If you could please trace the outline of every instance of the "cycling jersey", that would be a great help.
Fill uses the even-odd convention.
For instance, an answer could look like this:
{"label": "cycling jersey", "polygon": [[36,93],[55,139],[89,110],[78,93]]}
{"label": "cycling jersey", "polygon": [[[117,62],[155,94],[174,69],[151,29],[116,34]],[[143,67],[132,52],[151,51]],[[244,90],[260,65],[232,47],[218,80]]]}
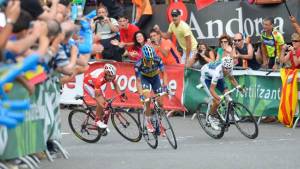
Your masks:
{"label": "cycling jersey", "polygon": [[[205,92],[212,98],[212,96],[209,89],[211,85],[211,84],[215,84],[217,89],[222,93],[224,92],[226,88],[224,79],[224,75],[223,70],[222,63],[221,61],[217,61],[215,62],[211,62],[204,65],[201,70],[201,75],[200,80],[204,87]],[[229,74],[232,75],[232,71],[230,71]]]}
{"label": "cycling jersey", "polygon": [[161,59],[159,57],[155,56],[153,59],[153,63],[151,67],[146,66],[143,62],[143,59],[141,59],[135,63],[135,71],[136,77],[141,79],[141,82],[143,90],[151,90],[151,88],[154,92],[155,93],[160,93],[162,92],[162,88],[159,75],[159,69],[162,73],[164,70],[164,66]]}
{"label": "cycling jersey", "polygon": [[161,59],[159,57],[155,56],[153,59],[153,63],[151,67],[146,66],[143,62],[143,59],[138,60],[135,65],[135,71],[136,77],[141,78],[143,76],[150,77],[150,78],[155,76],[159,74],[159,69],[162,73],[164,70],[164,66]]}
{"label": "cycling jersey", "polygon": [[95,90],[96,90],[100,91],[100,95],[103,95],[103,93],[101,89],[102,85],[103,85],[110,82],[117,83],[115,82],[116,78],[112,79],[114,80],[109,81],[106,79],[105,78],[105,73],[103,69],[97,69],[92,72],[88,74],[85,74],[84,79],[84,89],[91,97],[95,98]]}
{"label": "cycling jersey", "polygon": [[[221,61],[217,61],[215,62],[211,62],[204,65],[201,70],[201,78],[208,79],[206,80],[211,80],[211,83],[216,85],[219,79],[223,79],[224,77],[223,69]],[[232,75],[232,71],[230,71],[229,74]]]}

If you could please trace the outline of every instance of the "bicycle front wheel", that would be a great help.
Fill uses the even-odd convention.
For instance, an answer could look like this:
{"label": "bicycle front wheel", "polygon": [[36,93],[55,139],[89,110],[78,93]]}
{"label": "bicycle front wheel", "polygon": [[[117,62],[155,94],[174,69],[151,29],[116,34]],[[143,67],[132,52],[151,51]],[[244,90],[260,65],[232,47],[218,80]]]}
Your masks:
{"label": "bicycle front wheel", "polygon": [[[168,118],[164,112],[161,115],[161,123],[162,123],[160,127],[161,128],[159,129],[164,130],[165,133],[168,141],[172,147],[172,148],[177,149],[177,142],[175,134],[171,124]],[[163,131],[160,131],[162,132],[163,132]]]}
{"label": "bicycle front wheel", "polygon": [[112,123],[114,127],[121,136],[128,140],[132,142],[139,142],[141,139],[142,135],[140,131],[139,124],[135,118],[132,115],[126,111],[122,109],[118,109],[120,110],[115,110],[116,112],[112,114],[111,119]]}
{"label": "bicycle front wheel", "polygon": [[206,103],[200,103],[196,111],[197,115],[197,118],[200,125],[205,132],[206,133],[211,137],[215,139],[219,139],[223,137],[225,130],[225,129],[222,125],[221,130],[216,130],[212,128],[210,123],[209,122],[206,115],[207,114],[208,104]]}
{"label": "bicycle front wheel", "polygon": [[93,116],[88,113],[84,110],[80,109],[75,109],[71,111],[68,117],[68,122],[71,129],[75,136],[84,141],[88,143],[94,143],[100,140],[101,136],[101,132],[100,128],[96,126],[94,120],[95,120]]}
{"label": "bicycle front wheel", "polygon": [[245,136],[250,139],[255,139],[258,135],[258,126],[256,121],[252,114],[247,107],[240,103],[234,102],[233,105],[233,111],[234,113],[232,115],[236,126],[239,131]]}

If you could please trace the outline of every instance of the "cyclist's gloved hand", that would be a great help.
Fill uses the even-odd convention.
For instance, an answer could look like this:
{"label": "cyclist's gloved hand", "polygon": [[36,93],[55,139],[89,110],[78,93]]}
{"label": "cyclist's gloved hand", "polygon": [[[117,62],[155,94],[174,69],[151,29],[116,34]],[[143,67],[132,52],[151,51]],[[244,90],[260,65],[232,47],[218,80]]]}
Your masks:
{"label": "cyclist's gloved hand", "polygon": [[141,102],[145,102],[145,98],[144,95],[140,95],[140,98]]}
{"label": "cyclist's gloved hand", "polygon": [[163,86],[162,91],[162,92],[169,93],[168,88],[168,86]]}
{"label": "cyclist's gloved hand", "polygon": [[128,99],[125,93],[122,93],[120,96],[121,103],[122,102],[124,102]]}
{"label": "cyclist's gloved hand", "polygon": [[239,91],[239,92],[244,93],[245,92],[242,86],[240,85],[238,85],[237,88]]}
{"label": "cyclist's gloved hand", "polygon": [[220,96],[220,101],[224,100],[225,96],[223,95]]}

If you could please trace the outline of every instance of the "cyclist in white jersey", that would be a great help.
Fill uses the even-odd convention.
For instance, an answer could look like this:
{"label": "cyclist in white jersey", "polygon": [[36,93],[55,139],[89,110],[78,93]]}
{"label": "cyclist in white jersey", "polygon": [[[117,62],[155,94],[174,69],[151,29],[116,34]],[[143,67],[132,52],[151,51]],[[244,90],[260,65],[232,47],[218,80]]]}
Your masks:
{"label": "cyclist in white jersey", "polygon": [[222,61],[212,62],[206,64],[202,67],[200,80],[206,92],[210,97],[210,100],[214,101],[213,102],[211,106],[208,119],[211,124],[212,128],[216,130],[220,130],[219,124],[219,120],[215,117],[218,117],[216,110],[221,100],[220,96],[216,93],[216,87],[223,95],[227,90],[225,83],[224,78],[227,77],[229,78],[230,82],[240,90],[242,90],[241,86],[239,85],[235,79],[232,74],[233,70],[233,60],[231,57],[227,56],[228,57],[223,57]]}

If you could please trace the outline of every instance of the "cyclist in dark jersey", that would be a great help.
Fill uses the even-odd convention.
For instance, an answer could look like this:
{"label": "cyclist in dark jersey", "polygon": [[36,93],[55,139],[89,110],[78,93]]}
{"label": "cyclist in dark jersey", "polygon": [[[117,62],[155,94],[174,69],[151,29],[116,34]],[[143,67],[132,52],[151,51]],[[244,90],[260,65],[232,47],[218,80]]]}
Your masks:
{"label": "cyclist in dark jersey", "polygon": [[[141,101],[146,101],[144,100],[151,97],[151,89],[156,94],[164,92],[167,90],[167,76],[164,70],[165,70],[164,66],[161,59],[157,56],[154,50],[154,48],[148,45],[146,45],[142,47],[142,51],[143,57],[135,63],[135,72],[137,79],[136,84],[138,91],[140,95]],[[146,112],[145,112],[147,124],[147,128],[149,132],[154,132],[154,128],[151,122],[152,114],[150,110],[150,102],[149,102],[147,103],[146,104]],[[163,81],[163,85],[161,84],[160,77],[160,72],[162,75]],[[158,101],[162,108],[162,106],[163,106],[161,97]]]}

